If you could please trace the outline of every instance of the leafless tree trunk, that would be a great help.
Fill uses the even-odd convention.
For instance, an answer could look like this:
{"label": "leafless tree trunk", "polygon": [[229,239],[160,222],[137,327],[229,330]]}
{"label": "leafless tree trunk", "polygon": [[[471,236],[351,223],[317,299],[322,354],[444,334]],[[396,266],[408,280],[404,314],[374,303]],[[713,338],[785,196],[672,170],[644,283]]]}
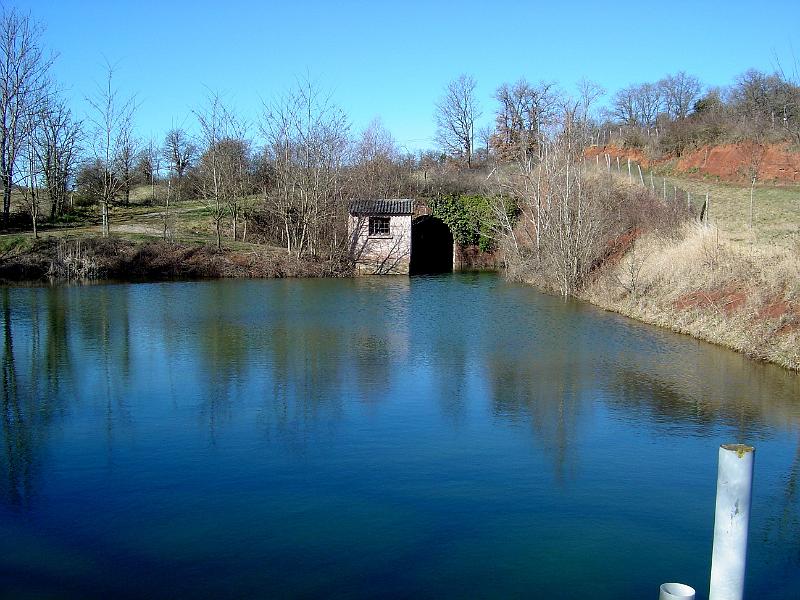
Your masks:
{"label": "leafless tree trunk", "polygon": [[276,101],[266,106],[260,128],[267,141],[267,153],[272,162],[275,182],[265,198],[273,214],[282,221],[287,251],[301,257],[305,252],[318,256],[325,249],[328,259],[347,249],[346,222],[347,212],[344,199],[344,163],[348,147],[349,124],[344,113],[310,82],[306,81]]}
{"label": "leafless tree trunk", "polygon": [[31,218],[32,228],[34,239],[38,239],[38,220],[40,209],[39,187],[40,167],[42,163],[41,156],[36,141],[36,134],[39,126],[38,117],[35,113],[28,116],[26,121],[25,154],[26,163],[24,167],[25,177],[25,203]]}
{"label": "leafless tree trunk", "polygon": [[217,250],[222,251],[222,223],[228,208],[228,203],[233,193],[233,189],[229,143],[234,121],[232,114],[224,105],[219,94],[213,93],[208,96],[206,107],[195,112],[200,124],[205,150],[200,160],[199,170],[200,182],[199,194],[211,214],[215,232]]}
{"label": "leafless tree trunk", "polygon": [[153,138],[150,138],[147,144],[140,151],[138,157],[138,163],[136,169],[140,176],[144,178],[144,182],[150,185],[151,191],[151,203],[156,204],[156,187],[161,169],[161,151]]}
{"label": "leafless tree trunk", "polygon": [[437,126],[436,140],[445,152],[465,159],[469,169],[472,165],[472,156],[474,145],[474,128],[476,120],[481,114],[475,94],[476,82],[471,76],[463,75],[446,85],[445,93],[436,106],[435,114]]}
{"label": "leafless tree trunk", "polygon": [[39,124],[34,143],[39,147],[39,158],[45,185],[50,201],[50,219],[53,220],[66,209],[70,181],[77,167],[82,135],[82,123],[74,119],[65,102],[51,95],[43,102],[39,112]]}
{"label": "leafless tree trunk", "polygon": [[104,85],[98,87],[95,96],[87,99],[92,111],[91,120],[95,127],[94,144],[94,155],[103,168],[103,178],[100,202],[102,223],[101,228],[103,237],[109,236],[109,208],[124,185],[124,177],[118,172],[120,152],[125,145],[125,140],[130,137],[135,109],[134,97],[122,101],[118,96],[118,90],[113,87],[113,78],[114,68],[107,63],[106,79]]}
{"label": "leafless tree trunk", "polygon": [[163,149],[163,154],[171,173],[176,179],[174,193],[177,201],[181,201],[181,192],[183,188],[184,175],[196,158],[197,152],[197,148],[183,129],[179,128],[173,128],[166,134]]}
{"label": "leafless tree trunk", "polygon": [[28,115],[35,110],[43,96],[43,92],[48,83],[47,74],[53,61],[53,57],[46,57],[39,43],[43,28],[29,16],[21,14],[15,9],[3,8],[0,14],[0,182],[3,186],[3,221],[7,226],[10,214],[11,196],[14,179],[14,171],[23,140],[25,121]]}
{"label": "leafless tree trunk", "polygon": [[133,185],[135,172],[135,161],[138,151],[138,143],[132,132],[131,127],[125,127],[121,129],[116,153],[117,169],[119,175],[121,192],[124,198],[124,204],[126,207],[130,205],[130,193]]}
{"label": "leafless tree trunk", "polygon": [[749,156],[748,173],[750,180],[750,192],[749,215],[748,227],[752,232],[754,220],[754,190],[765,151],[764,147],[760,142],[760,136],[757,136],[756,140],[751,143],[749,149]]}

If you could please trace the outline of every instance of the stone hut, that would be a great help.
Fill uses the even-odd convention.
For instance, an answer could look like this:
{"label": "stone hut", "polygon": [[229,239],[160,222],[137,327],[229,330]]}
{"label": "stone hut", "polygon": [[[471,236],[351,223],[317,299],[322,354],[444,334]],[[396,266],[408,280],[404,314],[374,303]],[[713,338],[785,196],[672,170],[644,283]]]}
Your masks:
{"label": "stone hut", "polygon": [[380,200],[360,200],[352,202],[349,209],[349,230],[352,256],[354,257],[357,272],[363,274],[408,274],[411,255],[413,199],[382,199]]}

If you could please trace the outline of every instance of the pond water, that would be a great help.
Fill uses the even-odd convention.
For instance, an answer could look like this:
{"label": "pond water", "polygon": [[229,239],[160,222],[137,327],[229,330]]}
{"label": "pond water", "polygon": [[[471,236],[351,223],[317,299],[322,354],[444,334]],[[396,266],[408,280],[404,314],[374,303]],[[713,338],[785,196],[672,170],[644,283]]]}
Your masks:
{"label": "pond water", "polygon": [[494,597],[655,598],[663,581],[686,582],[708,596],[718,445],[741,441],[757,447],[747,583],[749,598],[800,597],[800,377],[719,348],[482,274],[456,274],[437,277],[205,282],[0,289],[2,339],[2,447],[0,451],[0,598]]}

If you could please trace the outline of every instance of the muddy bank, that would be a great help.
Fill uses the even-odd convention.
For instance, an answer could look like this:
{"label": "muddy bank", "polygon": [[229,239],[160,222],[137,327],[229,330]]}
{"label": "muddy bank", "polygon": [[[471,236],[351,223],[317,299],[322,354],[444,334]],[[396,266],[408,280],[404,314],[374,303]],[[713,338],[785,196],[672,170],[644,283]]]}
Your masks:
{"label": "muddy bank", "polygon": [[290,256],[274,249],[261,252],[219,251],[210,246],[185,245],[161,241],[140,243],[114,238],[93,238],[78,240],[59,240],[51,238],[38,241],[31,247],[0,258],[0,282],[31,282],[111,279],[129,281],[216,278],[327,277],[349,275],[348,264]]}

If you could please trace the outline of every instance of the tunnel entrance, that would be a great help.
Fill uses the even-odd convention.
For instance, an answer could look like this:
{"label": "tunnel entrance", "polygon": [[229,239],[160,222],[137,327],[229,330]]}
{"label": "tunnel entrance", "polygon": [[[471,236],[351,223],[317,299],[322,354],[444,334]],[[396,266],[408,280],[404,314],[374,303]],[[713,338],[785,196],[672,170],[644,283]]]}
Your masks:
{"label": "tunnel entrance", "polygon": [[411,257],[409,271],[411,275],[452,272],[453,268],[453,236],[448,226],[441,219],[428,215],[424,215],[412,220],[412,232]]}

